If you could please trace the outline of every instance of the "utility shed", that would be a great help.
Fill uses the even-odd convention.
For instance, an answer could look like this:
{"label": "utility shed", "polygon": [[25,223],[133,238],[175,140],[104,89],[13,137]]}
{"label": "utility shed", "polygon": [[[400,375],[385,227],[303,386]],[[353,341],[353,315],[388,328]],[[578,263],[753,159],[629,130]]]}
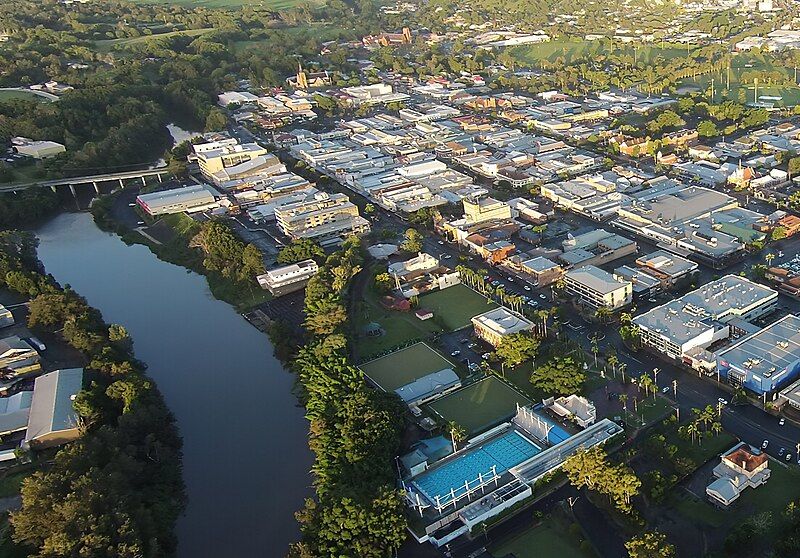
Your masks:
{"label": "utility shed", "polygon": [[36,378],[35,383],[27,430],[23,444],[36,449],[41,449],[63,444],[73,440],[79,436],[78,417],[73,407],[73,399],[82,388],[83,376],[83,368],[78,368],[53,371]]}

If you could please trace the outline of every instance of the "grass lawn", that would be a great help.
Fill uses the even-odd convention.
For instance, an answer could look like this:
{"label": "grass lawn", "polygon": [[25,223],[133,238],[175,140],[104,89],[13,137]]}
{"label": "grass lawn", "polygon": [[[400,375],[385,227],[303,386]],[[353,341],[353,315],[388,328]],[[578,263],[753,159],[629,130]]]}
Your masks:
{"label": "grass lawn", "polygon": [[471,317],[488,311],[498,307],[495,303],[463,285],[459,284],[441,291],[432,292],[419,297],[419,307],[433,311],[435,316],[439,316],[444,326],[451,332],[471,325]]}
{"label": "grass lawn", "polygon": [[190,37],[199,36],[214,30],[212,28],[199,29],[181,30],[149,35],[144,35],[137,37],[102,40],[95,41],[95,46],[98,52],[107,53],[119,47],[123,48],[132,45],[144,43],[150,40],[167,38],[173,36],[182,35]]}
{"label": "grass lawn", "polygon": [[701,444],[682,438],[677,432],[677,428],[672,428],[664,434],[668,445],[674,445],[679,448],[678,455],[692,459],[698,466],[704,463],[710,459],[715,458],[733,446],[738,441],[734,436],[725,431],[722,432],[718,435],[709,434],[704,437]]}
{"label": "grass lawn", "polygon": [[29,91],[11,90],[0,90],[0,102],[9,101],[17,99],[24,100],[31,100],[41,102],[46,102],[49,100],[42,96]]}
{"label": "grass lawn", "polygon": [[[402,312],[389,310],[380,304],[378,296],[371,287],[366,287],[362,298],[359,302],[355,312],[356,346],[360,359],[367,359],[379,356],[390,350],[404,345],[414,340],[421,340],[443,330],[436,319],[421,321],[411,312]],[[378,337],[368,337],[364,335],[365,327],[372,322],[379,324],[384,334]]]}
{"label": "grass lawn", "polygon": [[634,410],[634,406],[632,401],[628,400],[628,407],[627,420],[628,424],[640,424],[642,421],[647,424],[662,417],[667,411],[671,407],[665,398],[659,397],[654,398],[649,396],[638,400],[636,413]]}
{"label": "grass lawn", "polygon": [[435,401],[427,407],[446,422],[454,421],[464,427],[469,434],[474,434],[491,427],[512,416],[516,413],[516,404],[523,405],[528,405],[533,402],[496,377],[490,376]]}
{"label": "grass lawn", "polygon": [[789,503],[800,498],[800,471],[796,466],[786,467],[781,464],[771,460],[771,475],[769,480],[763,485],[755,489],[746,489],[737,500],[726,510],[718,509],[706,500],[699,500],[687,494],[680,495],[669,503],[689,520],[695,522],[703,523],[713,527],[734,526],[752,515],[763,512],[771,512],[775,519],[785,510]]}
{"label": "grass lawn", "polygon": [[418,343],[390,354],[371,361],[360,366],[361,370],[375,382],[381,386],[385,391],[390,392],[415,380],[446,368],[455,368],[457,367],[439,353],[424,343]]}
{"label": "grass lawn", "polygon": [[561,523],[552,518],[548,518],[539,524],[509,539],[490,545],[489,549],[493,556],[500,558],[512,554],[517,558],[591,558],[597,555],[589,548],[582,548],[576,536],[572,535]]}
{"label": "grass lawn", "polygon": [[[726,99],[741,100],[743,94],[745,102],[753,102],[755,93],[752,79],[746,82],[742,81],[743,74],[754,71],[760,71],[779,72],[793,81],[794,75],[794,69],[780,64],[774,64],[771,56],[762,54],[748,53],[738,53],[731,62],[729,91],[725,92],[728,76],[726,67],[715,73],[687,79],[682,82],[683,85],[699,87],[704,90],[709,89],[711,78],[715,83],[715,92],[714,101],[719,103]],[[782,96],[782,101],[775,102],[777,106],[794,106],[800,103],[800,87],[788,85],[773,85],[761,82],[759,86],[759,96]]]}
{"label": "grass lawn", "polygon": [[[536,66],[542,60],[553,62],[562,57],[567,62],[582,58],[595,56],[602,53],[606,54],[610,52],[610,44],[606,41],[591,41],[568,39],[560,39],[545,43],[515,46],[508,49],[509,54],[521,62]],[[660,45],[633,46],[615,43],[613,49],[616,54],[623,52],[630,57],[636,56],[637,61],[651,62],[660,56],[668,60],[686,55],[686,47],[667,44],[662,49]]]}

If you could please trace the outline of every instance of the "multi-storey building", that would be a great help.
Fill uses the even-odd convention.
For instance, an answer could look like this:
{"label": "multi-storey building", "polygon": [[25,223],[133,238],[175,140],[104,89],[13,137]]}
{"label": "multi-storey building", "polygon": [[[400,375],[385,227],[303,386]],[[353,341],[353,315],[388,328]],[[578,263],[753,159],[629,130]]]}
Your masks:
{"label": "multi-storey building", "polygon": [[286,205],[275,209],[275,214],[277,225],[286,236],[295,239],[306,238],[315,239],[324,244],[334,244],[339,242],[346,236],[350,234],[360,234],[369,232],[370,228],[368,221],[360,216],[357,207],[350,201],[346,195],[339,193],[329,194],[320,192],[310,200]]}
{"label": "multi-storey building", "polygon": [[580,302],[596,309],[604,307],[614,310],[631,303],[633,290],[631,282],[623,280],[594,266],[589,265],[572,270],[564,276],[566,292],[578,298]]}

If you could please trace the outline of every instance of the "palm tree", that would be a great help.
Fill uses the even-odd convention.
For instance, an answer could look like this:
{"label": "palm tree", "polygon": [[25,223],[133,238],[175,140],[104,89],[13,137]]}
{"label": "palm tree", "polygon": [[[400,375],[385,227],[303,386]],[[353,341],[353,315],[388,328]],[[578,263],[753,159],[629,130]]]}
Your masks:
{"label": "palm tree", "polygon": [[621,363],[619,366],[619,367],[621,374],[622,381],[624,384],[625,380],[625,371],[627,368],[627,364],[625,363]]}
{"label": "palm tree", "polygon": [[610,316],[611,312],[609,308],[605,306],[601,306],[595,311],[595,316],[601,323],[605,323]]}
{"label": "palm tree", "polygon": [[695,437],[698,433],[697,425],[693,422],[690,422],[686,427],[686,432],[691,436],[692,444],[694,444]]}
{"label": "palm tree", "polygon": [[593,353],[595,362],[595,368],[599,367],[598,366],[598,361],[597,357],[599,350],[598,340],[597,337],[596,333],[592,335],[591,344],[591,352]]}
{"label": "palm tree", "polygon": [[447,426],[447,427],[450,432],[452,444],[454,454],[457,450],[457,443],[464,439],[466,432],[463,426],[454,421],[450,421]]}
{"label": "palm tree", "polygon": [[623,406],[624,414],[626,417],[626,424],[627,422],[627,405],[628,395],[624,393],[619,396],[619,399]]}
{"label": "palm tree", "polygon": [[720,422],[714,421],[711,426],[711,431],[715,436],[721,434],[723,430],[723,428]]}
{"label": "palm tree", "polygon": [[616,366],[619,362],[618,358],[615,354],[611,354],[607,359],[608,364],[612,366],[612,370],[615,378],[616,378]]}
{"label": "palm tree", "polygon": [[772,261],[774,260],[776,256],[775,255],[774,253],[767,253],[765,256],[765,260],[768,266],[770,266]]}

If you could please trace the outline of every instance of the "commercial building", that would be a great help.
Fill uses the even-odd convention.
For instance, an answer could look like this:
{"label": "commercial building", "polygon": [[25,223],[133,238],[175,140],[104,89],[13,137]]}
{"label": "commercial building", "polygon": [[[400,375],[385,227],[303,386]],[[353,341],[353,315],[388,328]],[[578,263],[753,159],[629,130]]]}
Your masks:
{"label": "commercial building", "polygon": [[704,349],[719,341],[727,339],[731,334],[731,323],[735,318],[747,322],[774,311],[779,293],[772,289],[735,275],[727,275],[686,294],[682,297],[655,308],[633,319],[633,324],[638,326],[643,344],[671,358],[693,365],[689,351],[698,347]]}
{"label": "commercial building", "polygon": [[729,348],[718,353],[717,364],[720,375],[728,379],[729,383],[749,389],[760,395],[774,392],[800,376],[800,317],[793,315],[787,315],[761,330],[742,339]]}
{"label": "commercial building", "polygon": [[490,197],[479,197],[481,198],[467,199],[463,200],[464,214],[464,218],[468,224],[475,224],[495,220],[506,220],[512,218],[512,214],[511,207],[506,203]]}
{"label": "commercial building", "polygon": [[641,271],[659,280],[662,290],[669,290],[679,285],[688,283],[694,280],[698,272],[698,264],[689,260],[664,250],[658,250],[649,254],[643,255],[637,258],[636,263]]}
{"label": "commercial building", "polygon": [[742,442],[733,447],[721,456],[721,462],[713,469],[713,475],[717,479],[706,487],[706,492],[712,503],[725,508],[731,505],[748,486],[754,489],[766,483],[770,477],[769,460],[767,454]]}
{"label": "commercial building", "polygon": [[178,188],[138,195],[136,199],[138,205],[150,216],[157,216],[178,213],[192,213],[216,209],[221,207],[222,196],[210,186],[203,184],[197,184]]}
{"label": "commercial building", "polygon": [[461,381],[458,375],[452,369],[448,368],[435,372],[431,373],[402,386],[394,390],[395,392],[406,405],[418,407],[426,403],[443,396],[461,387]]}
{"label": "commercial building", "polygon": [[43,375],[35,380],[34,390],[27,430],[22,446],[37,449],[42,449],[63,444],[78,438],[80,434],[78,416],[73,407],[74,398],[82,388],[83,380],[83,368],[57,370]]}
{"label": "commercial building", "polygon": [[566,292],[578,298],[580,302],[592,308],[597,309],[603,307],[613,310],[620,308],[632,302],[633,288],[631,282],[623,280],[595,266],[584,266],[567,272],[564,277]]}
{"label": "commercial building", "polygon": [[493,346],[498,346],[506,336],[516,333],[533,329],[534,324],[523,317],[503,307],[500,307],[476,316],[471,319],[476,335]]}
{"label": "commercial building", "polygon": [[534,285],[540,287],[553,283],[562,277],[564,272],[563,267],[544,257],[538,256],[533,258],[522,261],[519,265],[520,271],[530,276]]}
{"label": "commercial building", "polygon": [[258,157],[267,155],[267,150],[256,143],[246,143],[248,144],[223,145],[215,149],[196,151],[195,152],[201,172],[208,180],[214,180],[214,174],[222,171],[227,168],[232,167],[246,163]]}
{"label": "commercial building", "polygon": [[558,258],[566,267],[593,266],[603,265],[623,257],[637,253],[637,245],[635,241],[601,229],[597,229],[577,236],[568,235],[568,239],[561,242],[565,252]]}
{"label": "commercial building", "polygon": [[59,143],[50,141],[36,141],[25,138],[17,137],[10,140],[14,149],[18,154],[37,159],[44,159],[55,156],[66,151],[65,145]]}
{"label": "commercial building", "polygon": [[281,231],[287,236],[293,239],[308,238],[317,240],[323,244],[334,244],[338,243],[350,234],[362,234],[370,231],[369,222],[360,216],[357,208],[345,194],[337,193],[331,194],[320,192],[311,200],[286,205],[275,209],[276,222]]}
{"label": "commercial building", "polygon": [[281,296],[302,289],[307,284],[309,279],[320,270],[317,264],[313,259],[309,259],[271,270],[257,277],[257,281],[262,288],[266,289],[274,296]]}

